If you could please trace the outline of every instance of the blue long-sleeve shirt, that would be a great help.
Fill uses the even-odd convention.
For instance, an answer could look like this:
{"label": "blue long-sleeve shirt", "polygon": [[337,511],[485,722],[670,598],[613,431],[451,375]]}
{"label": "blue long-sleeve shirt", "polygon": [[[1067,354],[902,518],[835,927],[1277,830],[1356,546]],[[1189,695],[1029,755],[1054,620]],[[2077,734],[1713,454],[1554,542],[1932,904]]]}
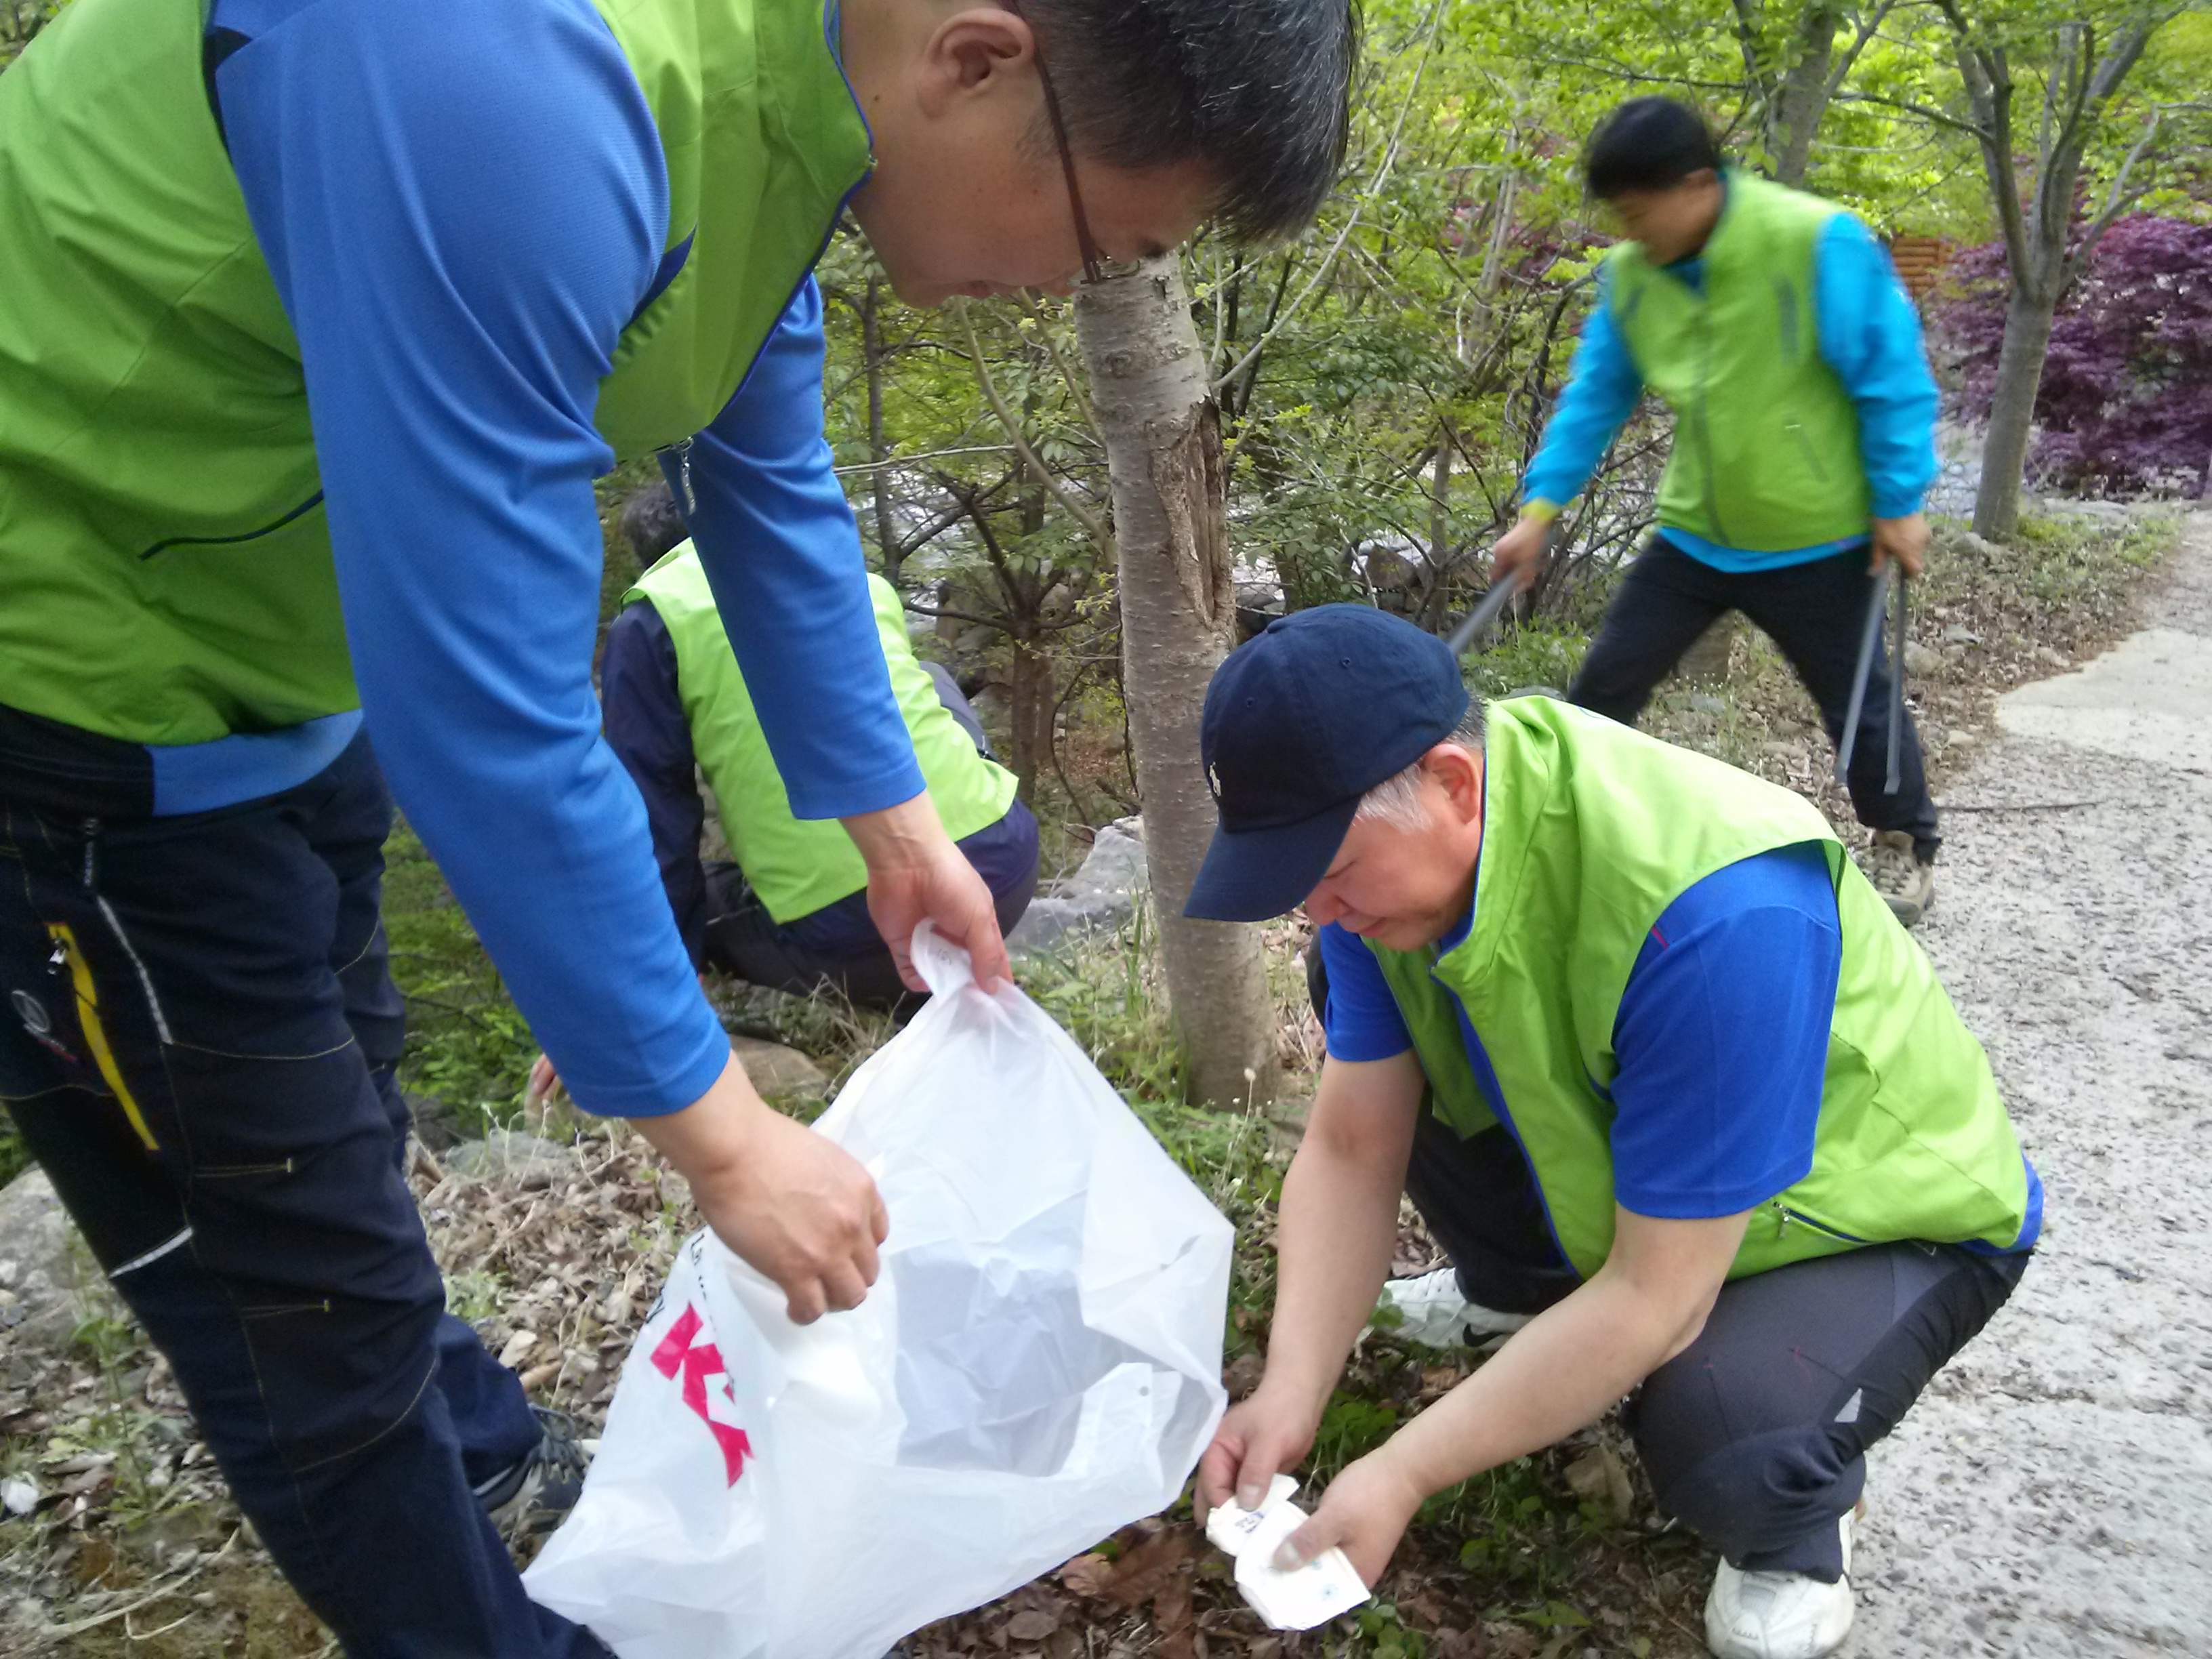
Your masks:
{"label": "blue long-sleeve shirt", "polygon": [[[1917,511],[1938,469],[1933,439],[1939,395],[1926,361],[1917,315],[1884,250],[1862,222],[1845,212],[1831,218],[1814,249],[1814,304],[1820,353],[1838,376],[1857,411],[1861,453],[1875,518],[1905,517]],[[1643,396],[1645,382],[1614,322],[1601,274],[1599,301],[1584,325],[1568,380],[1523,483],[1523,500],[1563,505],[1578,494]],[[1849,539],[1767,553],[1729,549],[1672,526],[1661,526],[1668,538],[1702,562],[1731,571],[1778,568],[1830,555],[1852,544]],[[1668,268],[1673,276],[1701,288],[1702,261],[1692,258]]]}
{"label": "blue long-sleeve shirt", "polygon": [[[253,225],[300,344],[349,641],[366,721],[397,800],[437,860],[572,1092],[590,1109],[637,1116],[678,1109],[704,1092],[727,1061],[727,1040],[698,988],[662,890],[636,789],[604,743],[589,674],[604,552],[592,481],[614,460],[592,419],[622,329],[665,277],[667,174],[653,122],[624,56],[589,0],[218,0],[210,24],[246,38],[216,72],[223,128]],[[797,810],[812,817],[878,810],[919,794],[923,785],[882,663],[856,532],[822,433],[820,299],[805,283],[741,391],[690,450],[696,539]],[[281,743],[240,765],[232,799],[283,786],[270,763]]]}

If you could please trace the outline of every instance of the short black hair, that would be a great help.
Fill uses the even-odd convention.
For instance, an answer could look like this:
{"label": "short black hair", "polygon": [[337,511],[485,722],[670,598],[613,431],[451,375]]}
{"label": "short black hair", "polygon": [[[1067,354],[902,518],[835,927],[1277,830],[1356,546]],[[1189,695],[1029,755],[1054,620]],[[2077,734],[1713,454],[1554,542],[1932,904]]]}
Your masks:
{"label": "short black hair", "polygon": [[629,495],[624,501],[617,519],[618,528],[641,568],[649,568],[689,536],[689,530],[676,504],[672,490],[665,480],[654,480]]}
{"label": "short black hair", "polygon": [[1352,73],[1358,50],[1358,0],[1020,0],[1019,11],[1033,23],[1078,155],[1135,172],[1194,161],[1218,177],[1220,192],[1212,216],[1237,240],[1266,241],[1297,234],[1310,223],[1335,182],[1346,152]]}
{"label": "short black hair", "polygon": [[1688,105],[1663,96],[1648,94],[1621,104],[1600,125],[1590,139],[1583,161],[1589,194],[1605,200],[1627,191],[1667,190],[1702,169],[1719,170],[1723,164],[1719,149],[1702,114]]}

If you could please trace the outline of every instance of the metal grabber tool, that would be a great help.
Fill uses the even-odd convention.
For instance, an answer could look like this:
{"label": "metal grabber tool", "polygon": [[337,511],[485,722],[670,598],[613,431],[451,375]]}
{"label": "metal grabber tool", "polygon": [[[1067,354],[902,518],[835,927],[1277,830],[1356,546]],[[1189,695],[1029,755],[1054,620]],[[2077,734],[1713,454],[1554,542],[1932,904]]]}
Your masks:
{"label": "metal grabber tool", "polygon": [[[1447,638],[1448,647],[1455,660],[1478,647],[1515,596],[1530,584],[1510,579],[1492,583],[1473,609]],[[1530,582],[1552,556],[1559,538],[1556,520],[1547,529],[1543,552],[1531,572]]]}
{"label": "metal grabber tool", "polygon": [[1904,715],[1905,657],[1908,617],[1907,580],[1901,567],[1888,560],[1876,574],[1866,619],[1843,732],[1838,750],[1835,774],[1838,783],[1847,785],[1873,661],[1889,608],[1888,599],[1894,586],[1897,599],[1893,623],[1887,738],[1887,770],[1884,793],[1897,794],[1901,786],[1901,739]]}

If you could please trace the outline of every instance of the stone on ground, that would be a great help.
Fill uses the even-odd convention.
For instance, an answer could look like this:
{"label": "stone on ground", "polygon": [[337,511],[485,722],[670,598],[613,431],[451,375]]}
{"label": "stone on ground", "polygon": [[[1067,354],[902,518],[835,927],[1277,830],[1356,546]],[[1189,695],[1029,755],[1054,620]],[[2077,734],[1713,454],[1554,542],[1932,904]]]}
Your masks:
{"label": "stone on ground", "polygon": [[1101,828],[1078,872],[1051,891],[1036,897],[1006,941],[1014,961],[1064,951],[1091,939],[1110,936],[1127,922],[1149,886],[1141,819],[1132,817]]}
{"label": "stone on ground", "polygon": [[0,1194],[0,1349],[15,1355],[64,1347],[84,1315],[79,1290],[97,1279],[97,1272],[44,1171],[34,1165],[23,1170]]}

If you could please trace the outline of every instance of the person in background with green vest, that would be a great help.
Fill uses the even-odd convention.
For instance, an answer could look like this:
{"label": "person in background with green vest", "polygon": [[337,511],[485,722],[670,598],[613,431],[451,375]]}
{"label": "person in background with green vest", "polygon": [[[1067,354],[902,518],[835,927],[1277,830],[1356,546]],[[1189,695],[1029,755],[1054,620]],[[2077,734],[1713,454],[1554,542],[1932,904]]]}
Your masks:
{"label": "person in background with green vest", "polygon": [[840,821],[866,864],[871,912],[896,957],[924,917],[966,945],[987,982],[1007,972],[991,893],[939,820],[887,674],[855,526],[823,438],[822,302],[810,270],[848,210],[905,301],[1048,286],[1176,246],[1207,219],[1240,238],[1285,236],[1309,222],[1341,163],[1356,27],[1347,0],[74,0],[0,76],[0,1097],[118,1291],[171,1364],[203,1435],[261,1543],[352,1656],[604,1656],[597,1637],[528,1601],[498,1528],[573,1499],[582,1454],[452,1315],[404,1173],[403,1013],[378,913],[382,851],[395,801],[431,854],[580,1105],[629,1120],[685,1176],[705,1220],[808,1321],[866,1295],[888,1220],[860,1164],[758,1099],[698,984],[660,884],[637,791],[604,741],[590,674],[604,554],[593,481],[623,458],[661,456],[797,816]]}
{"label": "person in background with green vest", "polygon": [[[1848,211],[1723,164],[1703,118],[1682,104],[1651,95],[1622,104],[1593,136],[1585,162],[1589,189],[1617,215],[1629,237],[1607,252],[1571,373],[1523,483],[1522,516],[1495,548],[1494,580],[1528,579],[1563,506],[1578,494],[1648,386],[1674,412],[1674,441],[1659,492],[1657,530],[1625,577],[1568,694],[1571,701],[1632,726],[1654,690],[1704,631],[1735,610],[1772,638],[1817,702],[1832,741],[1841,744],[1873,574],[1893,558],[1909,577],[1921,574],[1928,529],[1921,502],[1938,469],[1932,434],[1939,402],[1913,307],[1881,245]],[[1856,812],[1874,832],[1869,872],[1882,897],[1910,927],[1932,902],[1939,827],[1910,714],[1901,732],[1899,788],[1887,793],[1886,714],[1892,665],[1878,646],[1847,784]]]}
{"label": "person in background with green vest", "polygon": [[[824,984],[862,1006],[891,1006],[911,996],[866,905],[866,864],[839,824],[796,818],[691,543],[640,539],[639,526],[660,523],[680,537],[665,488],[653,485],[625,506],[621,522],[646,570],[609,631],[600,664],[605,737],[642,796],[664,887],[695,969],[713,965],[748,981],[802,995]],[[940,665],[915,657],[897,592],[872,572],[867,579],[891,684],[939,819],[993,893],[1000,931],[1011,933],[1035,891],[1039,859],[1037,822],[1016,793],[1017,778],[988,755],[981,727],[957,684]],[[706,814],[696,778],[703,770],[733,860],[702,866],[699,847]]]}
{"label": "person in background with green vest", "polygon": [[1840,1646],[1853,1620],[1849,1561],[1866,1453],[2018,1284],[2039,1231],[2042,1198],[1983,1055],[1919,951],[1812,805],[1788,791],[1545,696],[1472,704],[1448,647],[1406,622],[1362,606],[1297,612],[1230,656],[1208,689],[1200,741],[1221,820],[1186,914],[1249,923],[1304,906],[1319,929],[1316,992],[1328,1048],[1304,1136],[1285,1181],[1276,1241],[1279,1279],[1263,1381],[1228,1413],[1200,1467],[1201,1501],[1253,1503],[1307,1454],[1346,1358],[1386,1287],[1401,1190],[1413,1200],[1450,1265],[1385,1293],[1411,1336],[1440,1343],[1468,1331],[1514,1333],[1472,1376],[1333,1480],[1285,1565],[1340,1544],[1371,1585],[1428,1496],[1585,1428],[1620,1401],[1658,1503],[1724,1555],[1706,1607],[1707,1641],[1720,1659],[1817,1659]]}

